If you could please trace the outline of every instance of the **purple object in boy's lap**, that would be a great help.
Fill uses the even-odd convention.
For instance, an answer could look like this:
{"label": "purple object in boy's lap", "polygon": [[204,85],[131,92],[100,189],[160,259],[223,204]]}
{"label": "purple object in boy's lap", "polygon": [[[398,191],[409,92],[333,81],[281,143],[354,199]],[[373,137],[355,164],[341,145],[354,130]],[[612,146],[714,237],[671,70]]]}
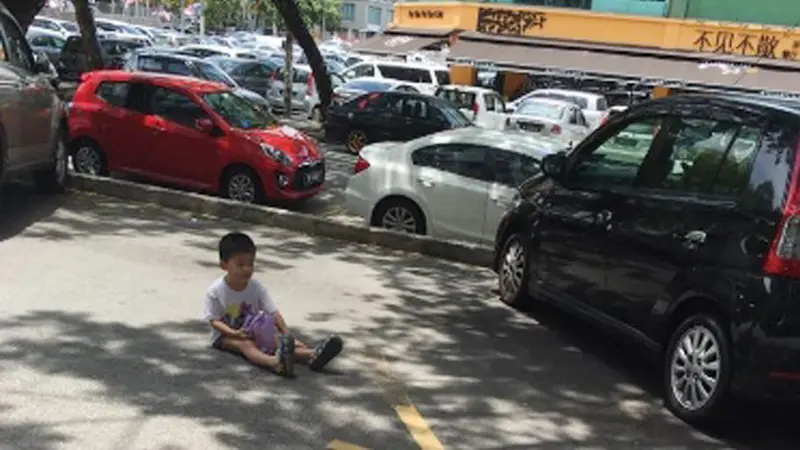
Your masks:
{"label": "purple object in boy's lap", "polygon": [[273,316],[262,311],[257,312],[259,313],[249,314],[245,317],[242,327],[242,329],[250,333],[257,347],[266,354],[273,354],[276,349],[276,335],[275,322]]}

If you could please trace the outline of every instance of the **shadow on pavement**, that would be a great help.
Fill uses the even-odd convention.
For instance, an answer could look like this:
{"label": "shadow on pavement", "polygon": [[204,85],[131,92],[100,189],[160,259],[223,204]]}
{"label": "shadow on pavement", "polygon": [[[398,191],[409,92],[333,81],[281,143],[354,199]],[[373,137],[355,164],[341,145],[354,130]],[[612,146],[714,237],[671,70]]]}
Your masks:
{"label": "shadow on pavement", "polygon": [[[290,266],[293,259],[328,257],[354,264],[394,293],[400,301],[354,292],[359,301],[373,305],[371,317],[360,318],[344,338],[383,348],[397,377],[405,381],[410,397],[447,448],[481,449],[588,448],[615,450],[637,448],[740,448],[775,449],[796,447],[796,409],[763,408],[741,411],[736,421],[714,431],[713,438],[682,423],[663,410],[658,396],[657,375],[638,355],[580,323],[543,305],[524,314],[503,306],[490,293],[492,274],[459,264],[323,239],[287,237],[281,245],[268,249],[268,258]],[[230,356],[182,346],[178,342],[201,339],[206,327],[194,320],[138,329],[121,323],[99,323],[86,316],[55,311],[41,311],[0,321],[5,330],[52,330],[53,340],[28,337],[23,333],[0,348],[0,361],[14,361],[47,373],[62,374],[102,382],[107,396],[137,405],[146,414],[201,418],[211,427],[233,426],[217,433],[219,438],[236,449],[263,448],[267,424],[270,442],[312,449],[320,429],[337,432],[335,438],[348,438],[346,413],[325,410],[325,398],[384,417],[389,406],[376,401],[372,383],[360,374],[332,377],[307,376],[295,381],[270,380],[266,386],[280,386],[279,400],[244,363],[235,371],[225,368],[234,360]],[[59,215],[48,218],[53,232],[25,232],[28,237],[70,240],[92,235],[192,233],[199,238],[186,244],[211,250],[222,229],[236,227],[273,237],[277,231],[220,221],[199,225],[186,216],[136,204],[122,205],[110,199],[80,195],[62,201]],[[313,334],[341,332],[328,325],[332,317],[316,311],[305,319],[314,324]],[[33,448],[56,448],[60,436],[45,429],[32,431],[42,437]],[[358,442],[372,448],[402,448],[389,438],[394,431],[388,428],[385,436],[376,436],[373,443]],[[44,217],[38,208],[24,208],[17,214],[21,224]],[[19,431],[0,427],[0,441],[7,442]],[[214,396],[228,385],[232,388],[226,399]]]}

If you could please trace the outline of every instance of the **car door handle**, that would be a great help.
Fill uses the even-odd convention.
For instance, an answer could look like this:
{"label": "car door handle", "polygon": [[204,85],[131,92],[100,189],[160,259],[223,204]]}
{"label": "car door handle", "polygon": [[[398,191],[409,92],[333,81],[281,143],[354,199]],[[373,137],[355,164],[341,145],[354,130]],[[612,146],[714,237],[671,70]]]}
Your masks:
{"label": "car door handle", "polygon": [[705,243],[707,235],[705,231],[701,230],[693,230],[686,233],[682,236],[682,246],[689,250],[695,250]]}
{"label": "car door handle", "polygon": [[426,187],[433,187],[435,184],[433,180],[429,178],[425,177],[418,177],[417,180],[419,183]]}
{"label": "car door handle", "polygon": [[613,216],[612,212],[607,210],[602,210],[604,211],[597,212],[594,217],[595,221],[596,224],[600,225],[604,225],[609,223]]}

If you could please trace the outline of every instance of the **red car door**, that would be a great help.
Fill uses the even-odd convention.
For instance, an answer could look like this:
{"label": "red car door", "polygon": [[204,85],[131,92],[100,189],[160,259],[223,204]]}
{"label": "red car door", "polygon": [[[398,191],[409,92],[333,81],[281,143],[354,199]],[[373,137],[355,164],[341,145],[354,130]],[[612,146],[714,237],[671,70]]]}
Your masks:
{"label": "red car door", "polygon": [[185,93],[165,87],[154,87],[152,98],[152,110],[145,123],[147,131],[154,139],[147,163],[151,173],[168,182],[179,184],[191,188],[206,190],[213,189],[216,184],[222,159],[217,139],[213,137],[207,131],[202,131],[197,128],[198,119],[212,119],[195,100]]}
{"label": "red car door", "polygon": [[142,170],[144,153],[150,144],[150,136],[142,133],[142,128],[146,115],[146,86],[140,83],[133,83],[125,81],[104,81],[97,88],[95,95],[98,99],[96,112],[93,117],[95,131],[97,140],[106,151],[111,169],[121,171],[139,174],[147,174]]}

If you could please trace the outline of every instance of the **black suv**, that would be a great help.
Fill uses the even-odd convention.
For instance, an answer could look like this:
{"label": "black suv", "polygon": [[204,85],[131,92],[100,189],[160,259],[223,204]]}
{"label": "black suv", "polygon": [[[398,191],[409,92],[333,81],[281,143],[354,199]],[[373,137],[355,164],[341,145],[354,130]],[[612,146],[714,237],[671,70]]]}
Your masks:
{"label": "black suv", "polygon": [[540,173],[520,186],[520,197],[502,219],[496,238],[494,268],[498,274],[501,299],[511,305],[530,297],[546,300],[642,344],[662,361],[666,403],[677,416],[689,422],[711,419],[733,393],[761,398],[792,397],[800,390],[800,154],[800,103],[734,96],[677,96],[643,103],[615,116],[568,153],[551,154],[543,159]]}
{"label": "black suv", "polygon": [[0,3],[0,96],[3,100],[0,104],[0,184],[18,174],[33,174],[35,183],[41,191],[62,192],[67,176],[67,155],[65,143],[66,131],[63,108],[53,84],[50,61],[45,54],[33,54],[19,25],[6,8]]}

